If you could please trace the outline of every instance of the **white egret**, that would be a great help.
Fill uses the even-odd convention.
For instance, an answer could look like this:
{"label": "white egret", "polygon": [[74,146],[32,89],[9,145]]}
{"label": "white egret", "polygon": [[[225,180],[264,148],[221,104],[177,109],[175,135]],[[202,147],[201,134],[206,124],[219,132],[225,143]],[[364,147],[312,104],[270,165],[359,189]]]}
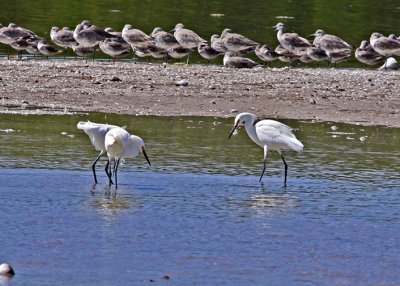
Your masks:
{"label": "white egret", "polygon": [[[114,162],[114,171],[115,185],[117,190],[118,185],[117,176],[118,167],[121,159],[123,160],[127,158],[135,158],[139,153],[143,153],[144,156],[150,166],[151,164],[149,159],[145,151],[144,145],[144,141],[139,137],[134,135],[130,135],[125,129],[119,127],[117,128],[113,128],[108,131],[105,137],[105,147],[109,160],[109,165],[111,160],[115,161]],[[110,187],[112,183],[110,175]],[[109,173],[111,175],[111,169]]]}
{"label": "white egret", "polygon": [[282,154],[282,150],[289,149],[299,152],[303,150],[304,145],[296,138],[289,126],[274,120],[259,120],[254,114],[248,113],[241,113],[236,116],[233,127],[228,138],[229,140],[239,125],[245,125],[246,132],[255,143],[264,149],[264,158],[263,169],[259,180],[260,182],[265,172],[268,149],[277,151],[280,155],[285,167],[285,176],[284,185],[286,186],[288,166]]}
{"label": "white egret", "polygon": [[[77,128],[84,131],[89,137],[92,144],[98,152],[99,150],[100,153],[92,165],[92,169],[94,177],[95,183],[98,183],[96,175],[95,166],[98,161],[102,155],[106,152],[105,143],[105,137],[108,131],[119,126],[113,125],[96,123],[88,121],[87,122],[81,121],[77,123]],[[108,173],[108,166],[109,162],[108,161],[105,170],[109,179],[112,175]]]}

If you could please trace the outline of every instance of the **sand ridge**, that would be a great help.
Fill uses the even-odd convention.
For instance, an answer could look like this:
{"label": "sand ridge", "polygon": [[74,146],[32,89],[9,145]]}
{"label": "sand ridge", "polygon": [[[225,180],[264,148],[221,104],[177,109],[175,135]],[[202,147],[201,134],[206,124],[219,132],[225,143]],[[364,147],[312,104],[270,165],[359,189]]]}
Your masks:
{"label": "sand ridge", "polygon": [[215,65],[191,65],[137,64],[130,62],[122,62],[67,60],[27,60],[23,61],[3,60],[0,64],[0,113],[14,112],[21,113],[37,108],[45,109],[49,112],[60,110],[67,112],[75,111],[168,116],[181,116],[186,115],[228,117],[234,116],[239,112],[247,111],[268,118],[276,118],[305,119],[400,127],[400,73],[393,71],[388,72],[369,69],[302,68],[277,68],[231,69]]}

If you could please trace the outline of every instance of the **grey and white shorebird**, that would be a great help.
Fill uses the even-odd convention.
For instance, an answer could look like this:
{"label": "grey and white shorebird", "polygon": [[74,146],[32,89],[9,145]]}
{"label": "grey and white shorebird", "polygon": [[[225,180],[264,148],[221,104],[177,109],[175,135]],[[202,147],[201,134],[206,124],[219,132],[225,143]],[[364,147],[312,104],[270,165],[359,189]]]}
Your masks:
{"label": "grey and white shorebird", "polygon": [[7,27],[2,27],[0,30],[0,43],[8,45],[17,40],[18,39],[33,36],[34,34],[23,29],[22,29],[15,24],[14,23],[10,23]]}
{"label": "grey and white shorebird", "polygon": [[192,50],[190,49],[185,48],[181,46],[179,46],[179,47],[171,49],[168,50],[168,55],[172,58],[177,59],[181,59],[187,56],[191,53]]}
{"label": "grey and white shorebird", "polygon": [[62,28],[61,30],[60,28],[55,26],[51,28],[50,35],[51,40],[57,45],[63,48],[64,50],[64,58],[66,58],[67,48],[71,48],[72,50],[72,47],[78,44],[74,38],[73,35],[73,31],[67,27]]}
{"label": "grey and white shorebird", "polygon": [[[36,36],[32,31],[19,27],[14,23],[8,23],[10,24],[6,27],[2,27],[0,30],[0,43],[4,44],[9,45],[18,40],[19,39],[23,38],[25,39],[29,37],[34,37]],[[7,55],[8,60],[10,51],[9,48],[11,46],[8,46]]]}
{"label": "grey and white shorebird", "polygon": [[358,48],[356,49],[355,54],[356,59],[362,63],[366,64],[367,65],[375,65],[381,62],[383,58],[383,56],[376,52],[368,42],[369,41],[363,40]]}
{"label": "grey and white shorebird", "polygon": [[75,45],[77,46],[73,46],[72,48],[75,54],[81,57],[86,58],[86,62],[88,58],[88,57],[94,55],[96,51],[96,47],[95,46],[91,47],[82,46],[80,45]]}
{"label": "grey and white shorebird", "polygon": [[97,45],[105,39],[108,38],[115,38],[115,36],[96,26],[92,25],[88,27],[88,25],[86,25],[78,24],[75,29],[73,33],[73,36],[77,43],[82,46],[87,47],[93,47]]}
{"label": "grey and white shorebird", "polygon": [[133,47],[131,48],[134,49],[138,47],[146,47],[151,40],[152,42],[152,38],[142,31],[138,29],[134,28],[130,24],[126,24],[123,29],[122,32],[122,38]]}
{"label": "grey and white shorebird", "polygon": [[385,57],[389,57],[395,55],[400,52],[400,41],[386,37],[379,33],[375,32],[370,37],[370,44],[374,50],[380,54]]}
{"label": "grey and white shorebird", "polygon": [[231,52],[235,53],[242,52],[249,49],[254,50],[258,43],[242,35],[237,33],[233,33],[231,29],[227,28],[225,28],[222,33],[221,36],[221,41],[228,51]]}
{"label": "grey and white shorebird", "polygon": [[335,68],[337,66],[335,65],[346,60],[350,59],[351,55],[351,50],[344,50],[344,51],[333,53],[331,53],[331,55],[329,59],[329,62],[334,64]]}
{"label": "grey and white shorebird", "polygon": [[110,27],[108,27],[104,29],[105,31],[114,36],[113,38],[109,38],[107,39],[112,39],[112,41],[117,42],[123,45],[124,45],[128,44],[131,47],[128,43],[124,40],[122,36],[122,32],[115,31]]}
{"label": "grey and white shorebird", "polygon": [[223,43],[221,38],[220,35],[216,34],[213,34],[210,39],[211,47],[217,51],[221,52],[222,53],[226,53],[228,50]]}
{"label": "grey and white shorebird", "polygon": [[330,62],[333,62],[333,55],[335,54],[336,56],[341,53],[346,53],[351,52],[352,48],[353,47],[340,38],[334,35],[326,34],[323,30],[319,29],[313,34],[315,38],[313,42],[313,45],[317,46],[323,50],[324,50],[327,55]]}
{"label": "grey and white shorebird", "polygon": [[216,50],[207,44],[203,43],[200,43],[198,47],[198,52],[200,55],[200,56],[209,61],[214,59],[221,55],[223,55],[223,53]]}
{"label": "grey and white shorebird", "polygon": [[[139,46],[141,47],[136,47],[134,50],[134,54],[138,57],[140,58],[151,57],[151,52],[148,46]],[[136,57],[135,59],[135,64],[136,62]]]}
{"label": "grey and white shorebird", "polygon": [[225,67],[232,68],[252,68],[259,64],[250,59],[237,56],[234,56],[234,53],[230,52],[226,52],[223,59],[223,64]]}
{"label": "grey and white shorebird", "polygon": [[279,55],[279,60],[282,62],[289,63],[289,65],[293,62],[299,59],[301,56],[298,55],[286,49],[280,45],[279,45],[275,48],[275,52]]}
{"label": "grey and white shorebird", "polygon": [[314,61],[318,61],[316,62],[328,60],[328,56],[325,51],[318,46],[312,45],[307,50],[307,55]]}
{"label": "grey and white shorebird", "polygon": [[50,56],[54,56],[63,52],[62,50],[57,49],[52,46],[48,44],[46,40],[41,40],[37,45],[37,47],[40,53],[48,58]]}
{"label": "grey and white shorebird", "polygon": [[113,59],[115,63],[115,58],[119,58],[127,55],[130,53],[131,47],[128,43],[124,42],[121,42],[117,40],[114,41],[114,40],[110,38],[106,38],[104,41],[100,42],[99,46],[103,53],[104,53],[112,58],[114,58]]}
{"label": "grey and white shorebird", "polygon": [[168,59],[168,51],[165,49],[161,47],[156,45],[155,43],[151,42],[150,41],[147,47],[152,57],[158,59],[164,59],[166,63]]}
{"label": "grey and white shorebird", "polygon": [[[91,25],[89,21],[85,20],[81,22],[83,23],[77,25],[74,31],[73,36],[79,45],[79,46],[86,47],[91,48],[89,47],[94,47],[98,45],[107,38],[115,38],[115,36],[98,27],[94,25]],[[96,49],[93,49],[93,59],[94,61]]]}
{"label": "grey and white shorebird", "polygon": [[40,54],[40,53],[37,49],[37,45],[40,40],[43,40],[43,38],[41,38],[33,36],[28,36],[26,37],[20,38],[11,43],[10,46],[14,49],[18,51],[18,57],[20,60],[23,51],[26,51],[28,48],[30,51],[31,47],[31,46],[35,46],[38,53]]}
{"label": "grey and white shorebird", "polygon": [[122,32],[114,31],[114,29],[110,27],[107,27],[103,30],[110,34],[115,36],[115,37],[111,39],[118,41],[123,41],[125,42],[122,37]]}
{"label": "grey and white shorebird", "polygon": [[154,39],[158,33],[162,32],[164,30],[160,27],[155,27],[151,33],[148,35],[153,39],[154,41]]}
{"label": "grey and white shorebird", "polygon": [[307,54],[302,54],[304,55],[300,56],[299,61],[306,64],[314,62],[314,60]]}
{"label": "grey and white shorebird", "polygon": [[290,52],[295,54],[299,56],[303,55],[307,53],[307,48],[311,46],[311,43],[306,39],[302,37],[301,37],[296,33],[285,33],[285,26],[283,23],[279,23],[272,27],[274,28],[278,31],[277,34],[277,38],[281,46]]}
{"label": "grey and white shorebird", "polygon": [[[397,35],[391,34],[387,36],[389,37],[387,38],[394,40],[398,42],[400,42],[400,37],[395,36]],[[400,51],[397,52],[396,51],[394,55],[399,56],[400,56]]]}
{"label": "grey and white shorebird", "polygon": [[30,54],[34,56],[34,58],[39,55],[42,55],[38,49],[37,47],[37,43],[35,42],[31,42],[28,40],[29,45],[27,46],[25,50]]}
{"label": "grey and white shorebird", "polygon": [[174,36],[180,45],[185,48],[190,49],[197,48],[200,43],[207,43],[207,41],[202,38],[196,33],[192,30],[186,29],[182,23],[178,23],[173,30],[174,32]]}
{"label": "grey and white shorebird", "polygon": [[155,43],[151,42],[147,42],[149,43],[145,46],[137,47],[134,51],[135,55],[141,58],[150,57],[148,58],[152,57],[158,59],[163,59],[167,61],[168,54],[167,50],[164,49],[155,45]]}
{"label": "grey and white shorebird", "polygon": [[272,49],[266,45],[264,45],[258,44],[255,49],[255,53],[258,58],[264,62],[271,62],[278,59],[279,58],[279,54],[277,53]]}
{"label": "grey and white shorebird", "polygon": [[[182,23],[178,23],[173,30],[174,32],[174,36],[180,45],[184,48],[192,50],[193,49],[198,47],[200,43],[207,43],[207,41],[202,38],[196,33],[190,29],[186,29]],[[188,65],[190,61],[190,56],[191,52],[189,52],[187,62]]]}
{"label": "grey and white shorebird", "polygon": [[172,33],[164,31],[159,27],[156,27],[151,34],[151,37],[153,37],[153,40],[156,45],[157,46],[163,49],[167,50],[177,48],[181,46]]}

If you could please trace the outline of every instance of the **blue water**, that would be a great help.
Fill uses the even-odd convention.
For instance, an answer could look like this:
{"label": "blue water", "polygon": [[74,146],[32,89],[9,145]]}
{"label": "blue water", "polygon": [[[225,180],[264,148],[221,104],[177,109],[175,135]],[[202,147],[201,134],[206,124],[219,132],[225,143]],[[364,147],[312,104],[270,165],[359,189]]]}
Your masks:
{"label": "blue water", "polygon": [[[264,285],[399,285],[400,281],[400,213],[398,129],[339,125],[339,131],[352,134],[332,136],[331,123],[287,122],[298,128],[297,133],[307,148],[302,154],[288,153],[289,175],[287,188],[283,188],[283,168],[278,156],[271,154],[263,184],[258,183],[263,151],[250,142],[243,130],[227,142],[232,120],[208,118],[171,118],[108,116],[109,123],[135,122],[145,135],[150,125],[154,128],[153,136],[143,136],[153,167],[149,168],[141,157],[126,162],[120,169],[118,190],[108,188],[102,162],[98,168],[99,185],[94,186],[90,165],[96,155],[85,134],[78,132],[73,124],[82,119],[78,116],[56,117],[15,116],[2,118],[0,129],[13,128],[18,131],[8,133],[0,132],[0,141],[4,147],[1,153],[0,185],[2,229],[0,233],[0,260],[10,263],[17,273],[9,285]],[[194,131],[193,126],[204,126],[202,143]],[[20,150],[23,142],[29,139],[33,143]],[[357,136],[367,134],[368,139],[361,143]],[[100,121],[102,115],[91,115],[93,121]],[[35,127],[39,121],[47,127],[39,130]],[[9,145],[13,138],[18,138],[20,144]],[[63,130],[75,136],[60,135]],[[196,144],[207,148],[193,148]],[[162,135],[168,131],[171,136]]]}

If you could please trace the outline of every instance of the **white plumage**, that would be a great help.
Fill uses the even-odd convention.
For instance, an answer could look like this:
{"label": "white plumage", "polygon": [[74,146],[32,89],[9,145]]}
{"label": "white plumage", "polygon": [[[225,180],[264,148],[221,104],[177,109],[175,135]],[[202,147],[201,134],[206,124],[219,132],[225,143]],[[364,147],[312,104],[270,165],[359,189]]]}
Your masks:
{"label": "white plumage", "polygon": [[[120,161],[129,158],[135,158],[139,153],[143,153],[149,165],[151,165],[144,148],[144,141],[139,137],[134,135],[130,135],[125,129],[118,127],[109,130],[105,136],[105,147],[109,159],[109,163],[114,160],[114,168],[115,184],[117,189],[117,174],[118,168]],[[111,178],[111,170],[107,173],[109,174],[110,184],[112,183]]]}
{"label": "white plumage", "polygon": [[[87,122],[81,121],[77,123],[77,128],[84,131],[88,135],[93,146],[94,146],[95,150],[100,151],[100,153],[97,158],[92,165],[92,167],[95,183],[97,183],[97,179],[95,170],[95,166],[97,162],[100,158],[106,151],[105,144],[105,137],[108,131],[119,126],[113,125],[96,123],[88,121]],[[107,169],[108,165],[106,167],[106,172],[108,177]]]}
{"label": "white plumage", "polygon": [[257,121],[257,117],[253,114],[249,113],[241,113],[236,116],[234,123],[234,126],[229,136],[229,139],[239,125],[243,124],[249,137],[258,145],[264,149],[264,167],[260,178],[260,182],[265,171],[267,155],[267,150],[275,150],[280,154],[285,166],[285,184],[286,186],[287,174],[287,165],[281,151],[284,150],[293,150],[298,152],[302,151],[304,146],[295,136],[289,126],[274,120],[265,120]]}

